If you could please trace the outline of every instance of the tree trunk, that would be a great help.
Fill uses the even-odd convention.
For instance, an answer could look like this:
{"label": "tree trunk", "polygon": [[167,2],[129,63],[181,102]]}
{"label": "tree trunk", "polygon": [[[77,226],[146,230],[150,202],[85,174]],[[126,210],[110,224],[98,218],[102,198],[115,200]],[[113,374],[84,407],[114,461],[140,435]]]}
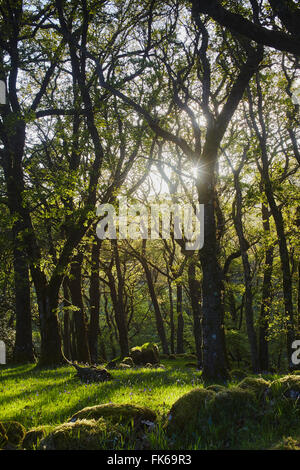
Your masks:
{"label": "tree trunk", "polygon": [[205,204],[204,219],[204,245],[200,252],[200,259],[203,275],[203,302],[202,306],[203,318],[202,328],[203,332],[203,378],[207,381],[213,381],[218,380],[223,381],[228,378],[224,333],[222,295],[222,274],[218,259],[218,252],[219,252],[216,234],[215,208],[214,201],[214,171],[212,162],[210,162],[210,168],[207,164],[207,177],[206,181],[197,181],[198,199],[200,204]]}
{"label": "tree trunk", "polygon": [[114,359],[117,355],[114,341],[114,337],[113,328],[108,309],[108,300],[106,295],[104,295],[104,308],[106,319],[107,324],[109,331],[110,344],[111,348],[112,356]]}
{"label": "tree trunk", "polygon": [[[72,360],[71,349],[71,334],[70,315],[70,311],[66,308],[64,310],[63,322],[64,320],[63,331],[63,343],[64,355],[68,360]],[[67,278],[65,278],[63,282],[64,305],[64,307],[69,307],[71,305],[69,295],[68,287],[67,282]]]}
{"label": "tree trunk", "polygon": [[90,320],[88,336],[89,338],[89,346],[91,357],[92,363],[98,363],[98,340],[100,333],[99,321],[100,305],[100,292],[99,269],[99,259],[101,244],[101,240],[98,239],[94,241],[92,246],[91,265],[90,287],[89,291],[90,301]]}
{"label": "tree trunk", "polygon": [[169,294],[170,314],[170,333],[171,331],[170,338],[170,345],[171,353],[174,354],[175,352],[175,334],[174,315],[174,310],[173,295],[171,283],[168,277],[168,288]]}
{"label": "tree trunk", "polygon": [[201,309],[201,289],[200,282],[196,278],[195,264],[192,259],[188,267],[188,281],[192,307],[193,317],[193,328],[195,341],[195,345],[197,358],[197,363],[198,369],[202,368],[203,359],[202,356],[202,335],[201,318],[202,314]]}
{"label": "tree trunk", "polygon": [[234,171],[234,182],[236,193],[236,209],[233,214],[234,225],[239,241],[242,259],[245,290],[245,307],[246,325],[251,354],[252,369],[254,373],[257,373],[259,369],[258,356],[257,339],[254,324],[253,303],[252,284],[252,280],[250,264],[247,252],[249,245],[245,239],[242,221],[242,194],[239,181],[239,171]]}
{"label": "tree trunk", "polygon": [[77,309],[73,314],[75,324],[77,351],[77,361],[85,363],[90,363],[91,361],[89,349],[88,340],[87,321],[85,313],[82,295],[82,282],[81,267],[83,260],[83,253],[79,253],[73,258],[71,266],[69,284],[72,302],[72,303]]}
{"label": "tree trunk", "polygon": [[115,318],[118,331],[118,338],[120,347],[121,357],[125,357],[129,356],[129,343],[128,336],[127,317],[125,309],[123,296],[124,294],[124,281],[121,269],[118,246],[116,239],[111,241],[112,244],[117,275],[118,282],[116,287],[115,279],[109,268],[107,272],[112,301],[114,309],[115,314]]}
{"label": "tree trunk", "polygon": [[[268,371],[269,367],[268,346],[267,336],[268,334],[268,316],[270,312],[271,302],[272,273],[273,267],[273,263],[274,249],[272,245],[266,248],[265,258],[264,273],[262,291],[262,296],[259,320],[259,363],[261,372]],[[270,228],[268,208],[265,204],[262,204],[262,212],[263,226],[265,234],[268,237],[270,233]]]}
{"label": "tree trunk", "polygon": [[182,285],[178,284],[177,287],[177,354],[184,353],[184,336],[183,338],[184,330],[184,323],[182,307]]}
{"label": "tree trunk", "polygon": [[160,310],[154,287],[151,271],[150,270],[146,260],[143,260],[142,263],[146,277],[149,291],[155,315],[157,331],[162,345],[162,349],[164,354],[169,354],[169,349],[165,331],[163,320]]}
{"label": "tree trunk", "polygon": [[22,243],[19,238],[22,234],[22,229],[20,226],[20,222],[17,221],[14,225],[13,230],[13,241],[14,247],[13,251],[14,259],[14,272],[15,294],[16,318],[16,334],[13,355],[13,359],[14,363],[34,362],[35,360],[32,339],[31,305],[30,298],[30,286],[28,266],[27,261]]}
{"label": "tree trunk", "polygon": [[267,140],[267,134],[263,110],[262,91],[260,85],[259,77],[257,75],[257,88],[259,97],[258,102],[258,115],[261,129],[259,129],[253,108],[252,97],[249,92],[250,113],[252,124],[260,144],[262,167],[258,166],[261,174],[265,192],[272,215],[275,223],[278,241],[283,280],[283,288],[285,315],[287,334],[286,340],[287,346],[287,353],[290,369],[293,369],[292,358],[293,351],[292,344],[295,337],[294,324],[293,307],[292,278],[287,243],[285,234],[283,217],[281,210],[277,205],[274,194],[272,183],[269,172],[269,166]]}
{"label": "tree trunk", "polygon": [[58,305],[58,294],[59,288],[47,284],[46,282],[40,283],[35,282],[35,286],[37,290],[37,297],[39,312],[41,331],[41,355],[39,361],[39,365],[44,366],[52,366],[64,363],[64,359],[61,346],[61,338],[57,313]]}

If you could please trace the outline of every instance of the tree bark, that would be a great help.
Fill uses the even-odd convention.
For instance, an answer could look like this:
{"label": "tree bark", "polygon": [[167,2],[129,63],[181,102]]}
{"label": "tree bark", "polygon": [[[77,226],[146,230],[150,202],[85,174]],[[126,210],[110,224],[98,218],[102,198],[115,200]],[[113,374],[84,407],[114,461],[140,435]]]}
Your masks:
{"label": "tree bark", "polygon": [[99,272],[100,264],[99,260],[101,245],[102,240],[96,239],[92,245],[91,264],[90,289],[89,288],[90,306],[90,313],[89,334],[88,332],[89,340],[89,346],[91,357],[92,363],[98,363],[98,341],[100,334],[99,318],[100,310],[100,287]]}
{"label": "tree bark", "polygon": [[14,259],[14,273],[15,295],[16,321],[16,334],[13,355],[13,360],[15,363],[32,362],[36,361],[33,348],[32,335],[31,305],[30,296],[30,285],[28,264],[23,245],[19,238],[22,237],[23,230],[20,226],[20,222],[16,221],[14,225],[13,230],[13,243],[14,247],[13,251]]}
{"label": "tree bark", "polygon": [[63,346],[64,356],[69,360],[73,359],[72,358],[71,351],[71,331],[70,316],[70,312],[67,307],[69,307],[71,304],[69,296],[69,294],[67,282],[67,278],[65,278],[63,282],[64,307],[66,307],[64,310],[63,323]]}
{"label": "tree bark", "polygon": [[[262,296],[260,313],[259,318],[259,364],[261,372],[268,371],[269,367],[268,340],[267,342],[268,330],[268,316],[270,312],[271,304],[272,275],[273,267],[274,247],[272,245],[266,248],[264,269],[264,273],[262,289]],[[262,204],[262,215],[264,232],[268,239],[270,233],[270,228],[268,208],[265,204]]]}
{"label": "tree bark", "polygon": [[272,183],[269,172],[269,165],[267,145],[267,134],[263,111],[262,92],[259,77],[257,74],[256,80],[257,84],[258,102],[258,117],[261,129],[259,128],[254,113],[252,97],[248,92],[250,108],[250,113],[252,124],[260,145],[262,166],[259,165],[265,192],[272,216],[275,223],[278,240],[281,265],[282,270],[283,288],[284,302],[287,336],[287,353],[290,369],[294,368],[291,358],[293,353],[292,343],[295,337],[293,307],[292,278],[286,237],[284,227],[284,223],[281,209],[277,205],[274,194]]}
{"label": "tree bark", "polygon": [[155,291],[151,272],[148,265],[146,260],[142,258],[141,262],[145,273],[149,291],[155,315],[157,331],[162,345],[162,349],[164,354],[169,354],[169,349],[166,335],[162,316]]}
{"label": "tree bark", "polygon": [[176,289],[177,293],[177,350],[176,348],[177,354],[184,353],[184,321],[183,316],[182,295],[182,286],[183,285],[179,284]]}
{"label": "tree bark", "polygon": [[115,319],[118,331],[118,337],[121,355],[121,357],[125,357],[129,356],[129,343],[128,336],[127,317],[125,308],[123,294],[124,296],[124,280],[121,269],[121,265],[119,255],[117,240],[111,240],[112,245],[117,276],[117,285],[114,277],[109,267],[107,271],[108,278],[111,296],[115,314]]}
{"label": "tree bark", "polygon": [[170,312],[170,349],[172,354],[176,353],[175,352],[175,334],[174,315],[174,309],[173,296],[172,287],[169,277],[167,281],[168,283],[169,298]]}
{"label": "tree bark", "polygon": [[191,260],[188,267],[188,280],[193,316],[193,328],[195,341],[195,345],[197,358],[197,363],[198,369],[202,368],[203,359],[202,356],[202,343],[203,339],[202,334],[201,319],[202,315],[201,308],[201,286],[199,280],[197,280],[196,275],[195,263]]}
{"label": "tree bark", "polygon": [[72,304],[78,309],[73,312],[73,316],[75,324],[76,338],[77,360],[84,363],[90,363],[91,361],[88,342],[88,335],[87,322],[82,295],[82,277],[81,273],[83,258],[83,253],[78,253],[73,259],[71,265],[69,284],[72,302]]}
{"label": "tree bark", "polygon": [[[204,226],[204,245],[200,252],[200,259],[203,275],[203,303],[202,307],[203,315],[203,375],[206,381],[223,380],[228,378],[227,365],[226,357],[224,347],[224,331],[223,316],[222,293],[222,275],[217,256],[218,250],[217,245],[216,234],[215,215],[212,189],[207,191],[207,196],[205,205]],[[203,203],[203,196],[204,190],[199,193],[199,201]]]}
{"label": "tree bark", "polygon": [[[249,245],[245,239],[242,221],[242,194],[240,186],[239,177],[240,171],[238,170],[234,172],[234,184],[236,193],[235,210],[233,214],[234,225],[239,241],[240,248],[243,266],[243,271],[245,287],[245,307],[246,325],[251,354],[252,369],[254,373],[257,373],[259,369],[257,338],[254,326],[253,299],[252,288],[252,280],[250,264],[247,252]],[[242,166],[240,166],[241,171]]]}

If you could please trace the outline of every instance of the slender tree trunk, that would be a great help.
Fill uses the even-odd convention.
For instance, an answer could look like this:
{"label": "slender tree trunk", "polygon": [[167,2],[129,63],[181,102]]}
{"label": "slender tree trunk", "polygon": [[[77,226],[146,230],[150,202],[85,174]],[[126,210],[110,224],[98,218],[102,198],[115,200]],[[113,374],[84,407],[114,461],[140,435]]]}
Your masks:
{"label": "slender tree trunk", "polygon": [[284,228],[284,224],[282,214],[275,201],[270,182],[265,180],[266,193],[271,211],[275,222],[277,235],[278,236],[280,257],[283,277],[283,288],[285,311],[287,334],[287,350],[290,369],[293,369],[294,367],[291,361],[293,351],[292,344],[295,338],[292,293],[292,278],[290,266],[289,256]]}
{"label": "slender tree trunk", "polygon": [[74,319],[72,314],[72,318],[70,318],[70,331],[71,335],[70,340],[71,352],[71,356],[73,361],[77,360],[77,354],[76,339],[76,335],[75,324]]}
{"label": "slender tree trunk", "polygon": [[170,306],[170,333],[171,331],[170,340],[170,345],[171,353],[174,354],[175,352],[175,334],[174,315],[174,310],[173,295],[171,283],[169,279],[168,280],[169,302]]}
{"label": "slender tree trunk", "polygon": [[267,134],[263,110],[262,92],[258,74],[256,80],[259,99],[258,100],[258,116],[261,129],[259,129],[253,108],[252,97],[250,93],[248,93],[250,105],[250,112],[252,124],[260,144],[262,167],[259,166],[261,174],[265,192],[272,215],[275,223],[278,240],[281,265],[282,270],[283,288],[284,302],[287,336],[287,353],[290,369],[295,368],[291,361],[293,352],[292,344],[295,337],[294,324],[293,304],[292,283],[292,277],[290,265],[289,255],[285,233],[283,217],[281,210],[277,205],[273,191],[273,187],[269,172],[269,166],[267,142]]}
{"label": "slender tree trunk", "polygon": [[184,321],[183,317],[182,298],[182,285],[178,283],[177,288],[177,340],[177,354],[184,353]]}
{"label": "slender tree trunk", "polygon": [[72,303],[77,309],[73,314],[73,316],[75,323],[77,350],[77,361],[85,363],[90,363],[91,361],[88,342],[88,338],[87,321],[85,313],[82,295],[82,284],[81,267],[83,260],[83,254],[79,252],[73,259],[71,266],[69,283]]}
{"label": "slender tree trunk", "polygon": [[118,246],[116,240],[111,241],[112,244],[118,282],[116,287],[115,278],[109,269],[107,272],[111,296],[115,314],[115,319],[117,327],[118,333],[118,338],[120,347],[121,357],[125,357],[129,356],[129,343],[128,336],[127,317],[125,309],[123,296],[124,294],[124,281],[121,269]]}
{"label": "slender tree trunk", "polygon": [[114,340],[113,328],[111,322],[108,309],[108,302],[107,297],[108,296],[104,295],[104,308],[106,319],[107,324],[109,331],[109,336],[111,349],[113,357],[114,358],[115,358],[117,354],[116,351]]}
{"label": "slender tree trunk", "polygon": [[[70,313],[69,309],[65,308],[64,310],[63,323],[63,345],[64,355],[67,359],[71,360],[72,359],[71,350],[71,332],[70,317]],[[69,296],[69,294],[67,282],[67,278],[65,278],[63,282],[64,305],[64,307],[69,307],[71,304]]]}
{"label": "slender tree trunk", "polygon": [[[267,340],[268,330],[268,316],[270,312],[271,302],[272,277],[274,249],[272,245],[266,248],[265,258],[264,273],[262,291],[262,296],[259,320],[259,363],[261,371],[268,371],[269,367],[268,342]],[[262,212],[263,226],[265,234],[268,237],[270,233],[270,228],[268,208],[265,204],[262,204]]]}
{"label": "slender tree trunk", "polygon": [[162,315],[159,306],[155,291],[151,272],[148,265],[146,260],[143,260],[142,263],[146,277],[147,282],[150,295],[155,314],[156,324],[158,335],[160,339],[162,345],[162,349],[164,354],[169,354],[169,349],[166,335]]}
{"label": "slender tree trunk", "polygon": [[297,321],[298,335],[299,337],[300,331],[300,259],[298,259],[298,290],[297,307],[297,313],[298,317]]}
{"label": "slender tree trunk", "polygon": [[201,289],[200,282],[196,278],[195,262],[191,261],[188,267],[188,281],[192,307],[193,317],[193,328],[195,341],[195,345],[197,358],[197,363],[198,369],[202,368],[203,359],[202,356],[202,335],[201,318],[202,314],[201,309]]}
{"label": "slender tree trunk", "polygon": [[250,346],[251,354],[252,368],[254,373],[257,373],[259,369],[258,356],[257,339],[254,324],[253,303],[252,284],[252,280],[250,264],[247,252],[249,246],[245,238],[242,222],[242,194],[239,181],[239,171],[234,171],[234,182],[236,193],[236,209],[233,215],[235,229],[238,236],[242,259],[245,289],[245,305],[246,327]]}
{"label": "slender tree trunk", "polygon": [[100,292],[99,269],[99,260],[101,244],[101,240],[97,239],[92,246],[91,265],[90,288],[89,292],[90,300],[90,319],[88,337],[89,335],[89,346],[91,357],[92,363],[97,363],[98,359],[98,339],[100,335],[99,319],[100,307]]}

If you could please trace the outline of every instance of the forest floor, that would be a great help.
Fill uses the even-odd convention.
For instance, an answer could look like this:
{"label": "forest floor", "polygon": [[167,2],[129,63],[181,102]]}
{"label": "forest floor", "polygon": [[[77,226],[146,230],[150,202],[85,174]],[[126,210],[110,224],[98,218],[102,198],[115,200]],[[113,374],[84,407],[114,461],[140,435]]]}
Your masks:
{"label": "forest floor", "polygon": [[[187,441],[178,429],[178,436],[171,439],[166,435],[164,428],[171,406],[182,396],[196,387],[204,388],[201,378],[201,372],[187,365],[187,360],[182,358],[174,360],[161,360],[166,369],[152,369],[142,368],[111,371],[114,380],[101,383],[84,384],[76,377],[74,368],[67,366],[54,369],[40,369],[34,365],[8,366],[0,366],[0,421],[18,421],[28,430],[39,425],[58,425],[65,422],[76,412],[86,407],[104,403],[129,403],[149,407],[159,415],[158,424],[155,430],[148,434],[150,449],[210,449],[227,448],[250,449],[270,449],[285,438],[285,448],[298,448],[300,408],[297,401],[292,404],[286,400],[272,408],[272,415],[268,410],[266,418],[262,417],[249,423],[245,422],[238,430],[235,428],[234,433],[239,432],[239,438],[217,439],[212,438],[209,442],[196,432],[192,433]],[[225,386],[233,389],[241,380],[233,380]],[[279,375],[267,376],[269,381],[279,379]]]}

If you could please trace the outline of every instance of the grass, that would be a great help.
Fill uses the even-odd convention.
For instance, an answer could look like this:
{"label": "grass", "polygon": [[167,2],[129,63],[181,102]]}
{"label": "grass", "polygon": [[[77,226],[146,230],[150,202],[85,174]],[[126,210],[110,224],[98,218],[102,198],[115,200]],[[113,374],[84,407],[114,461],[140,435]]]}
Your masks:
{"label": "grass", "polygon": [[[208,449],[227,448],[250,449],[266,449],[276,445],[282,438],[299,436],[299,426],[300,408],[297,403],[283,400],[268,403],[266,407],[258,405],[252,419],[235,429],[230,424],[230,417],[226,417],[220,428],[211,423],[209,416],[200,431],[191,433],[188,439],[180,435],[167,438],[163,428],[168,412],[175,401],[196,386],[203,387],[201,372],[185,367],[187,361],[184,357],[174,360],[161,360],[166,369],[154,369],[142,368],[111,371],[114,380],[98,384],[82,384],[75,376],[74,368],[67,366],[54,369],[40,369],[34,365],[4,366],[0,367],[0,421],[14,420],[24,425],[27,430],[40,425],[58,425],[65,422],[75,413],[85,407],[103,403],[130,403],[146,406],[156,411],[159,417],[157,429],[148,435],[150,447],[154,449]],[[233,381],[227,385],[229,389],[239,381]],[[280,376],[267,377],[273,380]]]}
{"label": "grass", "polygon": [[154,410],[161,416],[165,415],[176,400],[182,395],[190,390],[196,385],[201,386],[201,372],[193,371],[182,366],[185,361],[178,360],[175,367],[174,361],[163,361],[167,370],[143,368],[111,371],[114,380],[98,384],[82,384],[74,375],[75,371],[73,367],[66,366],[55,369],[39,369],[33,365],[6,367],[0,368],[0,420],[15,420],[20,422],[27,428],[44,424],[59,424],[63,422],[76,412],[85,407],[103,403],[132,403],[147,406]]}

